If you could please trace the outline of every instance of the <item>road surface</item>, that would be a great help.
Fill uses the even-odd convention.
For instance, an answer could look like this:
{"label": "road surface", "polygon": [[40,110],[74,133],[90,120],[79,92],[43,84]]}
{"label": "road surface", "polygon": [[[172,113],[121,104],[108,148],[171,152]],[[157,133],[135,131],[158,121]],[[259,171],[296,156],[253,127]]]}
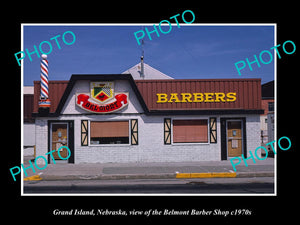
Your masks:
{"label": "road surface", "polygon": [[24,181],[24,194],[44,193],[47,194],[57,193],[74,194],[90,193],[109,194],[132,194],[137,193],[144,194],[195,194],[199,193],[204,194],[225,194],[229,193],[233,194],[237,193],[238,194],[258,194],[267,193],[271,194],[274,193],[274,181],[272,177],[262,177],[258,178],[223,178],[201,179],[142,179],[106,180],[78,180],[56,181]]}

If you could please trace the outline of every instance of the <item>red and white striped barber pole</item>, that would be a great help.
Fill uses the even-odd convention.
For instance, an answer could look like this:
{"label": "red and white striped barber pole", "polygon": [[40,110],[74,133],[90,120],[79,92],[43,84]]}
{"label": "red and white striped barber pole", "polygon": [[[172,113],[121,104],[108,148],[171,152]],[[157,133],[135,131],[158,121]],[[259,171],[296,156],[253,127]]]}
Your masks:
{"label": "red and white striped barber pole", "polygon": [[47,55],[42,54],[41,67],[41,89],[40,96],[39,107],[49,108],[51,104],[50,99],[49,101],[48,86],[48,64]]}

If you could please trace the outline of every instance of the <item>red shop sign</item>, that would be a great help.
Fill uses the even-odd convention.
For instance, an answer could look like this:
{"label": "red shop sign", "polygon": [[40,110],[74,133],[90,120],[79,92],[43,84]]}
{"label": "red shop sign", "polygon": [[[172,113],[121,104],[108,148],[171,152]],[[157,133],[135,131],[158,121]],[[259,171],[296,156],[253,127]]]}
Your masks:
{"label": "red shop sign", "polygon": [[115,95],[114,100],[114,101],[111,102],[106,104],[97,104],[93,102],[90,101],[91,98],[89,94],[77,94],[76,97],[76,104],[81,108],[87,111],[89,111],[95,113],[109,113],[117,111],[123,108],[128,105],[128,93],[122,93]]}

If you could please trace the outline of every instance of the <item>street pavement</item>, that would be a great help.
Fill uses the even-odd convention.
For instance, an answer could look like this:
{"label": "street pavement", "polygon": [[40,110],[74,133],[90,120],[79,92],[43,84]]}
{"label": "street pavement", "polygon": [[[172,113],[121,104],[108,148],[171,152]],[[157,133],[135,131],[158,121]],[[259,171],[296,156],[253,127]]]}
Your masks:
{"label": "street pavement", "polygon": [[257,178],[218,178],[212,179],[208,178],[200,179],[132,179],[110,180],[76,180],[54,181],[28,181],[24,187],[24,193],[29,194],[97,194],[121,195],[134,194],[274,194],[274,183],[272,177],[259,177]]}

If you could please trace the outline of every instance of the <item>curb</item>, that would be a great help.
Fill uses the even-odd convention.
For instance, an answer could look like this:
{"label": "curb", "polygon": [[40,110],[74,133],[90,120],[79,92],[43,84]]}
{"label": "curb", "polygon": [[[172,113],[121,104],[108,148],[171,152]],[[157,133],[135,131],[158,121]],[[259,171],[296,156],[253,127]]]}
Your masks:
{"label": "curb", "polygon": [[236,173],[232,172],[213,172],[211,173],[178,173],[176,174],[176,178],[182,178],[186,179],[193,178],[234,178],[236,177]]}
{"label": "curb", "polygon": [[270,172],[266,171],[267,172],[237,172],[239,173],[231,172],[219,172],[197,173],[180,173],[172,174],[174,173],[158,174],[122,174],[102,175],[104,174],[91,176],[85,175],[68,175],[64,176],[50,175],[37,175],[29,177],[24,178],[24,181],[41,180],[45,181],[68,180],[107,180],[130,179],[184,179],[207,178],[235,178],[268,177],[274,177],[274,172]]}
{"label": "curb", "polygon": [[48,175],[42,176],[42,179],[45,181],[67,180],[109,180],[128,179],[172,179],[176,178],[175,174],[116,174],[112,175],[97,175],[93,176],[83,175],[70,175],[66,176]]}
{"label": "curb", "polygon": [[33,176],[27,177],[22,180],[26,181],[35,181],[42,180],[42,179],[39,175],[35,175]]}
{"label": "curb", "polygon": [[236,179],[237,178],[245,178],[249,177],[247,178],[256,177],[274,177],[274,172],[266,171],[265,172],[263,171],[261,172],[241,172],[237,173]]}

